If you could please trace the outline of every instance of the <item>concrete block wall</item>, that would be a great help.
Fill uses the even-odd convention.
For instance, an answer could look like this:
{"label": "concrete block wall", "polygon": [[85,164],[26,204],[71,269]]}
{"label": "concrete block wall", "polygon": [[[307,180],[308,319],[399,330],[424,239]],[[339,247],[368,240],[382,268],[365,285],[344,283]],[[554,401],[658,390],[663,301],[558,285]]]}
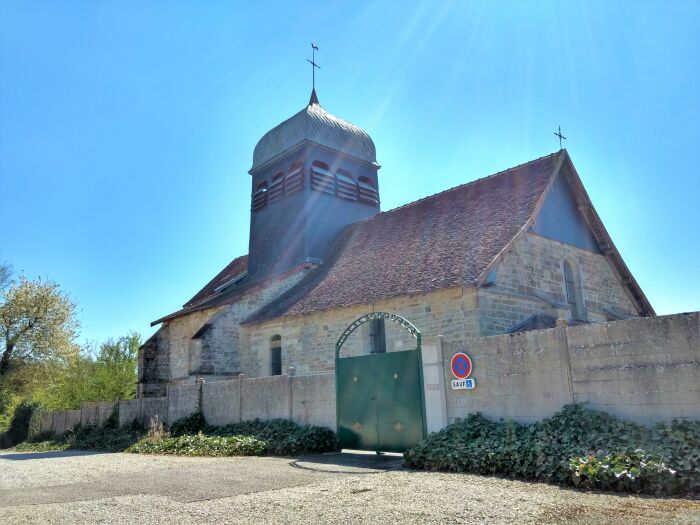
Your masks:
{"label": "concrete block wall", "polygon": [[290,376],[273,376],[259,378],[243,379],[241,416],[242,420],[283,418],[290,419],[292,415],[291,410],[291,389]]}
{"label": "concrete block wall", "polygon": [[157,415],[162,421],[167,421],[168,405],[168,401],[167,397],[152,398],[139,398],[131,400],[124,400],[119,402],[119,426],[124,426],[129,425],[135,421],[146,428],[150,423],[151,419]]}
{"label": "concrete block wall", "polygon": [[203,415],[208,424],[220,426],[241,421],[241,397],[242,379],[225,381],[213,382],[204,382],[202,391],[203,401]]}
{"label": "concrete block wall", "polygon": [[80,410],[81,414],[80,423],[82,426],[91,425],[102,426],[111,415],[115,407],[115,402],[87,402],[82,404]]}
{"label": "concrete block wall", "polygon": [[[532,422],[552,414],[565,405],[572,402],[565,360],[560,351],[560,346],[563,328],[528,332],[514,335],[478,338],[463,342],[443,343],[443,357],[447,403],[447,414],[449,423],[475,412],[480,412],[490,418],[509,418],[522,422]],[[453,378],[450,367],[452,356],[458,352],[465,352],[471,357],[474,368],[472,376],[476,382],[476,388],[471,390],[452,390],[450,385]]]}
{"label": "concrete block wall", "polygon": [[199,392],[201,383],[195,383],[193,384],[177,384],[168,387],[167,394],[167,421],[171,423],[198,411],[199,406]]}
{"label": "concrete block wall", "polygon": [[[565,404],[586,402],[591,408],[602,410],[624,419],[647,425],[673,419],[700,419],[700,312],[569,327],[498,336],[477,338],[461,342],[443,343],[443,358],[446,383],[447,410],[449,422],[477,411],[494,418],[510,418],[522,422],[531,422],[554,413]],[[451,390],[450,358],[458,351],[465,351],[473,359],[476,388],[472,390]]]}
{"label": "concrete block wall", "polygon": [[692,313],[616,322],[593,326],[568,327],[566,333],[570,358],[575,402],[588,402],[591,407],[602,409],[612,414],[648,424],[673,418],[700,419],[700,313]]}
{"label": "concrete block wall", "polygon": [[304,376],[295,376],[291,377],[292,385],[292,397],[291,401],[292,419],[300,425],[313,425],[331,428],[335,431],[336,427],[336,406],[335,373],[330,373]]}

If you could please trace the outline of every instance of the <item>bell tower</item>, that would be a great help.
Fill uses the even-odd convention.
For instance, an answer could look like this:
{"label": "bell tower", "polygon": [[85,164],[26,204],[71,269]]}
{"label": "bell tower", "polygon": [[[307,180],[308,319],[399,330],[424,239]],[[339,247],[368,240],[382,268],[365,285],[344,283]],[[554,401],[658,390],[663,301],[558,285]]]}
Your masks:
{"label": "bell tower", "polygon": [[248,273],[251,278],[263,278],[281,273],[304,263],[321,264],[328,256],[331,245],[346,226],[376,214],[380,209],[376,155],[375,146],[368,134],[358,127],[327,112],[320,104],[314,88],[306,107],[265,134],[255,147],[252,167],[249,172],[252,178],[250,235]]}

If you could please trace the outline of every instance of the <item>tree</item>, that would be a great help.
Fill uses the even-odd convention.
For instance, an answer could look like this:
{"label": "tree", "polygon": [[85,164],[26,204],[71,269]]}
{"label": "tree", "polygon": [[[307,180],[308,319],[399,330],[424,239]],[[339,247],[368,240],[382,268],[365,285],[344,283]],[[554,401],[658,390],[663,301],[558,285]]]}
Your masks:
{"label": "tree", "polygon": [[95,393],[100,400],[130,399],[135,397],[137,380],[137,362],[138,350],[141,345],[141,336],[135,332],[131,332],[117,340],[109,339],[100,346],[100,350],[95,360]]}
{"label": "tree", "polygon": [[9,286],[11,282],[12,273],[12,269],[10,265],[6,263],[0,263],[0,292]]}
{"label": "tree", "polygon": [[10,286],[2,293],[0,305],[0,377],[7,375],[14,363],[23,362],[50,361],[63,358],[74,353],[77,349],[74,343],[79,325],[76,316],[76,306],[67,295],[62,292],[57,284],[50,281],[44,282],[40,279],[33,282],[21,276],[19,282]]}
{"label": "tree", "polygon": [[[64,366],[52,367],[46,364],[41,365],[42,370],[50,370],[51,378],[32,388],[31,398],[46,408],[55,409],[75,409],[80,407],[81,403],[89,401],[115,401],[121,399],[131,399],[135,397],[137,378],[137,357],[141,339],[138,333],[132,332],[116,340],[110,339],[101,344],[98,351],[88,347],[83,348],[81,352],[68,358]],[[41,375],[43,371],[37,370],[30,375]],[[24,367],[25,370],[32,367]]]}

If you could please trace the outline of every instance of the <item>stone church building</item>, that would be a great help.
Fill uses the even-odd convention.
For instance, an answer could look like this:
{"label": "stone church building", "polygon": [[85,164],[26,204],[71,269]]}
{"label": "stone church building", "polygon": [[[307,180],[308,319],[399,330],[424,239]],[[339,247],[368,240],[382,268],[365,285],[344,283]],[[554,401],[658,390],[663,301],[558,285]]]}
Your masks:
{"label": "stone church building", "polygon": [[[293,374],[307,375],[333,371],[335,344],[344,329],[361,315],[375,311],[395,312],[411,321],[426,336],[441,336],[445,341],[547,328],[560,324],[595,323],[655,315],[653,309],[621,257],[590,200],[566,149],[388,211],[380,211],[379,170],[373,140],[362,129],[325,111],[314,92],[306,107],[265,134],[254,148],[251,176],[251,210],[249,254],[237,257],[178,310],[153,322],[161,327],[139,350],[139,397],[163,396],[168,386],[197,381]],[[352,355],[387,352],[410,348],[411,335],[379,319],[363,324],[343,348]]]}

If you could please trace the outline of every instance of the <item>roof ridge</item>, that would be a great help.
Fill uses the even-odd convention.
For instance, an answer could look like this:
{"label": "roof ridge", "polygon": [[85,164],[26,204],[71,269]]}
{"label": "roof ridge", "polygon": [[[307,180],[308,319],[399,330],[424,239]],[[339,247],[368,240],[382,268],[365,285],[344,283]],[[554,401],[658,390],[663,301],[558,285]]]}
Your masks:
{"label": "roof ridge", "polygon": [[379,213],[361,220],[353,224],[356,224],[372,220],[372,219],[410,207],[438,196],[444,194],[496,177],[525,166],[559,154],[566,150],[562,149],[555,152],[537,158],[480,178],[446,189],[436,193]]}

